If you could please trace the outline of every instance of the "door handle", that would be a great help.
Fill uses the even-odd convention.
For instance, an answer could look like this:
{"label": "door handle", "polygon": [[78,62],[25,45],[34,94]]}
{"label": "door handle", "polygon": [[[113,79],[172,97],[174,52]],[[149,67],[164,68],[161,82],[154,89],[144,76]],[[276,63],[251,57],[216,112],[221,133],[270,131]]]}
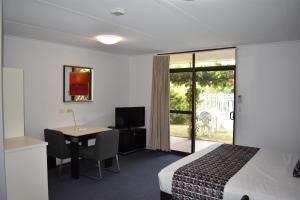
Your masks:
{"label": "door handle", "polygon": [[230,119],[233,120],[234,120],[235,116],[234,112],[230,112]]}

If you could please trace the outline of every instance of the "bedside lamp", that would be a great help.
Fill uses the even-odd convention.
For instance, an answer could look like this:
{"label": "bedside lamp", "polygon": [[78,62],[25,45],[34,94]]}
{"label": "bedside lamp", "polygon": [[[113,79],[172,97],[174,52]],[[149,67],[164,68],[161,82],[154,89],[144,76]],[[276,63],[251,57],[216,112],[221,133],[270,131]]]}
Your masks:
{"label": "bedside lamp", "polygon": [[73,117],[74,124],[75,130],[77,127],[76,118],[75,117],[75,113],[73,109],[71,108],[65,108],[64,111],[66,113],[72,113]]}

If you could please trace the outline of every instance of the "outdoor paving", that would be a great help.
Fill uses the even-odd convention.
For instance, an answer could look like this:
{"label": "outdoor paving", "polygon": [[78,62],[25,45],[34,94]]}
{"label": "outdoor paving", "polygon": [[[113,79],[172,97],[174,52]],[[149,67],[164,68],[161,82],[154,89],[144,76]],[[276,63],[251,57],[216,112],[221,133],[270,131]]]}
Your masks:
{"label": "outdoor paving", "polygon": [[[186,152],[191,153],[191,140],[187,138],[177,137],[171,136],[170,138],[171,150]],[[203,149],[211,145],[217,143],[215,142],[200,140],[196,140],[195,143],[195,151],[198,151]]]}

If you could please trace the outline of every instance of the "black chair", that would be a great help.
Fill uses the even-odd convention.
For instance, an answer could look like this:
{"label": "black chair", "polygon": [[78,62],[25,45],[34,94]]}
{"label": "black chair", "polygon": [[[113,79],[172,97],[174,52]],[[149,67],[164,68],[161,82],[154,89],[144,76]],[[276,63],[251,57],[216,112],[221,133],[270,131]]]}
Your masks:
{"label": "black chair", "polygon": [[86,159],[92,160],[97,162],[98,166],[99,175],[99,179],[103,178],[102,177],[101,170],[101,161],[112,158],[116,158],[117,169],[118,173],[120,170],[118,158],[118,153],[119,135],[119,131],[117,130],[111,130],[109,131],[101,132],[96,135],[96,140],[95,145],[86,147],[87,146],[80,146],[79,151],[79,156]]}
{"label": "black chair", "polygon": [[61,176],[61,175],[63,160],[64,159],[70,158],[70,150],[69,145],[66,144],[64,136],[62,132],[54,130],[49,129],[45,129],[44,132],[45,141],[48,142],[47,149],[47,155],[53,157],[58,158],[60,162],[59,163],[59,176]]}

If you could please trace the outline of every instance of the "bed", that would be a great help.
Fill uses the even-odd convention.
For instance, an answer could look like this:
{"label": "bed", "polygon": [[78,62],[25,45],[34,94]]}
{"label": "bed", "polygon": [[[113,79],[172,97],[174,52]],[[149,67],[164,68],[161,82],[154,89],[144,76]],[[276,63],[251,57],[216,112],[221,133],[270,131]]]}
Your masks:
{"label": "bed", "polygon": [[[224,187],[223,198],[225,200],[237,200],[250,198],[252,200],[273,200],[277,199],[292,200],[300,200],[300,178],[292,177],[293,169],[300,157],[300,153],[291,153],[277,152],[266,149],[259,149],[255,155],[234,175],[229,180]],[[161,170],[158,175],[161,193],[161,199],[172,199],[172,181],[174,173],[183,166],[207,154],[220,147],[221,143],[215,143],[200,151],[196,152],[173,163]]]}

